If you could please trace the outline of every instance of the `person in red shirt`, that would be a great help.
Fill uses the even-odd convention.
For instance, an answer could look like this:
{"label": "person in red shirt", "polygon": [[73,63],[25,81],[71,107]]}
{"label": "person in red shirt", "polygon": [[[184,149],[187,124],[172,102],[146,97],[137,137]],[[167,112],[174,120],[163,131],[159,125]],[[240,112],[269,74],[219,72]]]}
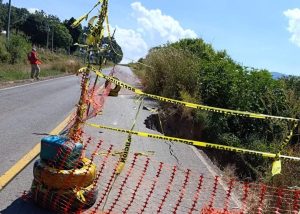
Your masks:
{"label": "person in red shirt", "polygon": [[31,68],[31,77],[32,79],[37,78],[35,79],[39,80],[40,68],[41,61],[39,60],[37,55],[36,48],[32,48],[32,50],[29,55],[28,58],[29,62],[30,60]]}

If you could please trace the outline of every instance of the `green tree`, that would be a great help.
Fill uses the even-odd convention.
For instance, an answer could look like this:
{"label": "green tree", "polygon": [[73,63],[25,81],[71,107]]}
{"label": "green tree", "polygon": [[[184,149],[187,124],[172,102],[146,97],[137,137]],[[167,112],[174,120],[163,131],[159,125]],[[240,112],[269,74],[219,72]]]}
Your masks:
{"label": "green tree", "polygon": [[300,99],[300,77],[298,76],[286,76],[288,77],[284,77],[280,80],[283,81],[287,89],[294,91],[295,95]]}
{"label": "green tree", "polygon": [[[67,20],[64,21],[64,26],[68,29],[70,34],[72,37],[73,44],[74,43],[82,43],[83,30],[81,24],[75,28],[71,27],[71,26],[74,22],[76,20],[73,16],[71,19]],[[72,45],[70,49],[71,53],[75,52],[77,48],[77,46]]]}
{"label": "green tree", "polygon": [[117,42],[114,38],[105,37],[104,39],[103,37],[102,45],[107,47],[106,48],[105,57],[110,61],[116,64],[120,63],[122,60],[123,56],[123,52],[121,48]]}
{"label": "green tree", "polygon": [[20,27],[20,31],[21,29],[30,39],[33,44],[37,44],[46,45],[47,35],[47,30],[46,26],[48,25],[48,20],[47,22],[46,14],[42,11],[38,12],[34,13],[36,14],[30,14],[24,22]]}
{"label": "green tree", "polygon": [[69,31],[63,24],[59,23],[55,23],[53,24],[54,36],[54,43],[55,47],[63,48],[67,49],[71,46],[73,41],[72,37],[69,32]]}
{"label": "green tree", "polygon": [[27,9],[23,8],[20,8],[12,7],[11,20],[11,24],[10,26],[11,30],[16,30],[18,32],[20,29],[22,25],[23,25],[27,18],[30,14]]}
{"label": "green tree", "polygon": [[5,25],[7,21],[6,22],[7,18],[7,6],[5,4],[1,3],[0,6],[0,29],[1,31],[5,29]]}
{"label": "green tree", "polygon": [[[24,22],[20,27],[20,28],[30,39],[33,44],[37,44],[41,45],[46,46],[47,42],[47,36],[50,42],[53,34],[53,43],[55,48],[61,48],[68,49],[72,42],[72,38],[68,30],[60,21],[58,17],[52,15],[48,15],[42,11],[38,11],[34,14],[30,14]],[[50,36],[49,33],[49,28],[50,30]]]}
{"label": "green tree", "polygon": [[5,18],[5,16],[7,12],[4,11],[4,6],[1,1],[0,8],[0,30],[1,32],[4,28]]}
{"label": "green tree", "polygon": [[48,15],[47,18],[47,23],[49,24],[51,31],[51,37],[53,33],[53,37],[54,36],[53,40],[54,47],[59,48],[63,48],[67,50],[69,50],[69,48],[71,45],[73,41],[69,31],[63,23],[61,23],[58,17],[53,15]]}
{"label": "green tree", "polygon": [[[24,22],[29,14],[28,10],[24,8],[19,8],[12,6],[11,7],[11,20],[10,29],[18,31],[23,22]],[[0,29],[6,29],[7,25],[8,8],[8,4],[4,4],[0,3]]]}

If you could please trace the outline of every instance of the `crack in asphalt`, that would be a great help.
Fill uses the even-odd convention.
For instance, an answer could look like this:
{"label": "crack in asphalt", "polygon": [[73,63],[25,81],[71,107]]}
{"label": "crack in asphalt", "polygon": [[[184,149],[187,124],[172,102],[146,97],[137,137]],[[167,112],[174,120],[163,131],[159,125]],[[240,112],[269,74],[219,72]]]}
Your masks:
{"label": "crack in asphalt", "polygon": [[173,142],[169,141],[165,141],[163,142],[169,146],[168,150],[169,148],[169,152],[172,157],[176,160],[177,165],[181,165],[177,156],[176,156],[172,146],[174,145]]}

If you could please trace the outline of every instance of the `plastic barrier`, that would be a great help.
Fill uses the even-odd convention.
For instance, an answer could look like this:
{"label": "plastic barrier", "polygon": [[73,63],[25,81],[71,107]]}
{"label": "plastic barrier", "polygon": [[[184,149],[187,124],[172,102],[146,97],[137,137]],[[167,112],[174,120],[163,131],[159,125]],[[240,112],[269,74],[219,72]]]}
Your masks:
{"label": "plastic barrier", "polygon": [[[81,143],[75,143],[71,141],[67,138],[63,136],[46,136],[48,137],[44,137],[41,141],[41,151],[40,156],[43,161],[47,161],[56,168],[63,169],[70,169],[74,167],[81,157],[83,146]],[[64,168],[60,168],[61,165]]]}
{"label": "plastic barrier", "polygon": [[44,162],[40,160],[37,160],[34,165],[34,169],[33,172],[35,180],[36,180],[45,185],[51,189],[68,189],[78,187],[85,187],[91,184],[95,178],[96,174],[96,165],[86,158],[85,157],[82,161],[80,168],[73,170],[61,170],[50,167]]}
{"label": "plastic barrier", "polygon": [[85,209],[91,207],[96,201],[98,193],[98,189],[91,185],[85,188],[81,188],[69,190],[53,190],[49,189],[44,185],[38,181],[34,180],[31,187],[31,193],[33,201],[42,207],[45,208],[66,213],[65,207],[68,205],[70,200],[73,200],[73,202],[70,206],[71,210],[75,210],[80,207],[82,207]]}
{"label": "plastic barrier", "polygon": [[[111,89],[109,95],[110,96],[118,96],[119,91],[121,90],[121,86],[120,86],[116,84],[115,88]],[[105,89],[107,87],[110,82],[108,79],[105,83]],[[120,80],[116,77],[111,77],[117,80]]]}
{"label": "plastic barrier", "polygon": [[99,199],[96,204],[90,212],[94,214],[103,212],[106,213],[150,213],[154,211],[161,213],[203,213],[212,214],[216,213],[235,214],[245,214],[250,212],[263,214],[270,213],[285,214],[283,213],[297,214],[300,210],[300,188],[293,189],[274,187],[262,183],[248,182],[241,182],[234,179],[211,175],[205,170],[201,172],[164,163],[136,154],[130,154],[126,165],[123,172],[117,177],[117,168],[119,161],[118,157],[112,156],[112,146],[107,147],[104,145],[107,149],[106,155],[100,157],[99,163],[97,163],[100,167],[96,177],[91,185],[86,188],[77,188],[65,190],[53,190],[40,182],[35,180],[32,187],[31,192],[22,194],[22,198],[27,201],[30,199],[35,201],[43,207],[54,210],[58,213],[70,213],[70,210],[76,210],[78,214],[94,202],[95,188],[97,185],[99,189]]}

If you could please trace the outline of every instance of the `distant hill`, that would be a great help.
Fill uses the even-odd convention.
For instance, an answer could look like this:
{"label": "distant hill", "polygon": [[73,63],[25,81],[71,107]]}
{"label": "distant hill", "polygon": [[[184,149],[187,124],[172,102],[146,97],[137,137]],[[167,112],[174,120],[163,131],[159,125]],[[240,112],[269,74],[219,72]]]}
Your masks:
{"label": "distant hill", "polygon": [[271,74],[274,80],[275,79],[279,79],[283,77],[288,76],[288,75],[277,72],[271,72]]}

